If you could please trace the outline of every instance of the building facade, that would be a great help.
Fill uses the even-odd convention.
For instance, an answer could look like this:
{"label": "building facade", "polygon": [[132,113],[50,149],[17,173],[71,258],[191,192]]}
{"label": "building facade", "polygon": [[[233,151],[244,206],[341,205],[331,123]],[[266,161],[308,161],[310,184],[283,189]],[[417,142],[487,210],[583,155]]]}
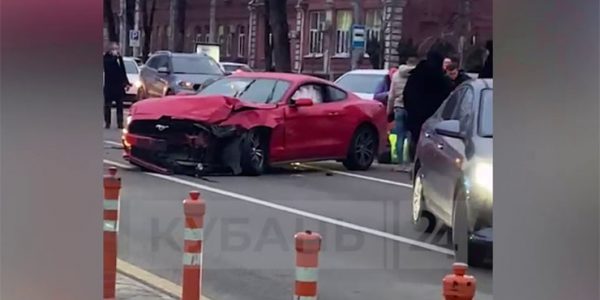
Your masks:
{"label": "building facade", "polygon": [[[485,41],[492,38],[492,0],[287,0],[287,14],[293,71],[311,74],[327,78],[334,78],[351,69],[351,29],[353,24],[364,25],[368,41],[379,47],[386,67],[397,66],[399,58],[397,48],[400,41],[409,41],[422,56],[436,41],[443,40],[449,42],[457,50],[482,47]],[[264,0],[217,0],[215,39],[221,47],[221,60],[246,62],[256,69],[265,69],[265,46],[270,37],[265,36],[266,25]],[[196,42],[208,42],[210,38],[210,0],[187,0],[185,12],[184,51],[193,53]],[[151,51],[167,49],[172,43],[173,35],[170,25],[171,7],[170,0],[158,0],[151,40]],[[358,68],[373,68],[366,52],[358,61]],[[124,0],[113,0],[113,10],[122,9]],[[122,14],[115,13],[117,24],[122,24]]]}

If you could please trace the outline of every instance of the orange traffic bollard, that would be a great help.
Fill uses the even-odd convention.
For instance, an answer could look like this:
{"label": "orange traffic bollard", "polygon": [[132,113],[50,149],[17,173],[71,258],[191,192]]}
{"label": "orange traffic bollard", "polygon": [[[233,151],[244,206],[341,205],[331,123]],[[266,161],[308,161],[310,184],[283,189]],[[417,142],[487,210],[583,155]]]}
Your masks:
{"label": "orange traffic bollard", "polygon": [[465,275],[469,265],[463,263],[453,263],[453,274],[446,275],[443,280],[443,295],[445,300],[471,300],[474,298],[476,286],[476,279],[470,275]]}
{"label": "orange traffic bollard", "polygon": [[119,205],[119,197],[121,186],[121,178],[117,177],[117,168],[111,167],[108,174],[103,177],[104,194],[103,207],[104,207],[103,236],[103,251],[104,269],[103,291],[104,299],[115,299],[117,260],[117,245]]}
{"label": "orange traffic bollard", "polygon": [[199,300],[201,296],[202,276],[202,249],[203,233],[204,217],[206,210],[205,202],[200,197],[200,193],[196,191],[189,192],[189,199],[183,200],[185,218],[184,239],[182,294],[181,300]]}
{"label": "orange traffic bollard", "polygon": [[294,237],[295,241],[296,255],[296,274],[294,300],[317,300],[318,265],[319,263],[318,258],[321,247],[321,236],[317,233],[309,231],[297,233]]}

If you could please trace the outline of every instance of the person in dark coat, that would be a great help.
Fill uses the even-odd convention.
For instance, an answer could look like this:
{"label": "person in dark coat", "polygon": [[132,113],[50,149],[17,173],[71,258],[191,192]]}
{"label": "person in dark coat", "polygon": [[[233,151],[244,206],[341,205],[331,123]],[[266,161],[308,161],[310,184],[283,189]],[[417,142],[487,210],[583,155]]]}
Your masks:
{"label": "person in dark coat", "polygon": [[493,44],[492,40],[490,40],[486,42],[486,48],[488,52],[487,58],[481,71],[479,74],[478,78],[489,79],[493,78]]}
{"label": "person in dark coat", "polygon": [[106,52],[103,57],[104,75],[104,86],[103,90],[104,94],[104,110],[105,128],[110,128],[111,124],[111,110],[113,102],[115,103],[117,114],[117,125],[121,130],[123,127],[123,99],[125,96],[125,92],[131,85],[128,80],[125,69],[123,59],[119,52],[119,44],[115,42],[112,42],[109,47],[109,51]]}
{"label": "person in dark coat", "polygon": [[446,71],[447,76],[452,80],[453,88],[454,89],[458,86],[464,82],[468,80],[471,80],[471,77],[467,74],[463,70],[459,68],[458,64],[453,62],[447,66]]}
{"label": "person in dark coat", "polygon": [[410,133],[410,157],[414,160],[416,146],[420,136],[421,127],[426,120],[435,113],[452,90],[453,85],[450,79],[445,73],[443,66],[444,56],[434,50],[430,50],[426,59],[422,61],[411,71],[406,83],[403,93],[405,108],[407,112],[407,128]]}

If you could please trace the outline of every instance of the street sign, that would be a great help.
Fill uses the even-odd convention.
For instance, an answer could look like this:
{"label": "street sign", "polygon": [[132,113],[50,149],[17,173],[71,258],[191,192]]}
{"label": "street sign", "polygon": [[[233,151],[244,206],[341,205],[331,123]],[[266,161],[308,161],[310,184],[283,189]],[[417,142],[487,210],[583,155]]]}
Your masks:
{"label": "street sign", "polygon": [[129,33],[129,43],[130,47],[140,47],[140,31],[138,30],[130,30]]}
{"label": "street sign", "polygon": [[366,44],[366,33],[365,26],[363,25],[354,24],[352,27],[352,48],[355,49],[364,49]]}

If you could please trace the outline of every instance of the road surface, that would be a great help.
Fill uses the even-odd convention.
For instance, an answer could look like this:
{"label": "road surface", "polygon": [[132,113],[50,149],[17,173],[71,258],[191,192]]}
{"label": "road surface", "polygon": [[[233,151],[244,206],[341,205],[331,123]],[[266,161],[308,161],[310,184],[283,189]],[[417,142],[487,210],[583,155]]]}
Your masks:
{"label": "road surface", "polygon": [[[211,176],[200,178],[184,176],[168,176],[146,173],[128,165],[122,158],[119,143],[120,132],[114,129],[104,131],[105,167],[115,165],[119,167],[123,182],[119,244],[119,258],[177,284],[181,281],[183,230],[183,214],[182,201],[190,190],[200,190],[207,204],[205,234],[203,294],[212,300],[272,300],[289,299],[293,293],[294,271],[293,234],[306,229],[318,232],[323,236],[323,250],[320,255],[319,298],[330,300],[353,300],[376,299],[380,300],[441,299],[441,279],[449,272],[454,259],[445,235],[429,235],[415,229],[411,222],[411,190],[408,175],[391,172],[390,166],[376,165],[366,172],[347,172],[339,163],[325,162],[279,168],[272,174],[256,177]],[[492,270],[471,269],[477,280],[477,299],[492,299]]]}

